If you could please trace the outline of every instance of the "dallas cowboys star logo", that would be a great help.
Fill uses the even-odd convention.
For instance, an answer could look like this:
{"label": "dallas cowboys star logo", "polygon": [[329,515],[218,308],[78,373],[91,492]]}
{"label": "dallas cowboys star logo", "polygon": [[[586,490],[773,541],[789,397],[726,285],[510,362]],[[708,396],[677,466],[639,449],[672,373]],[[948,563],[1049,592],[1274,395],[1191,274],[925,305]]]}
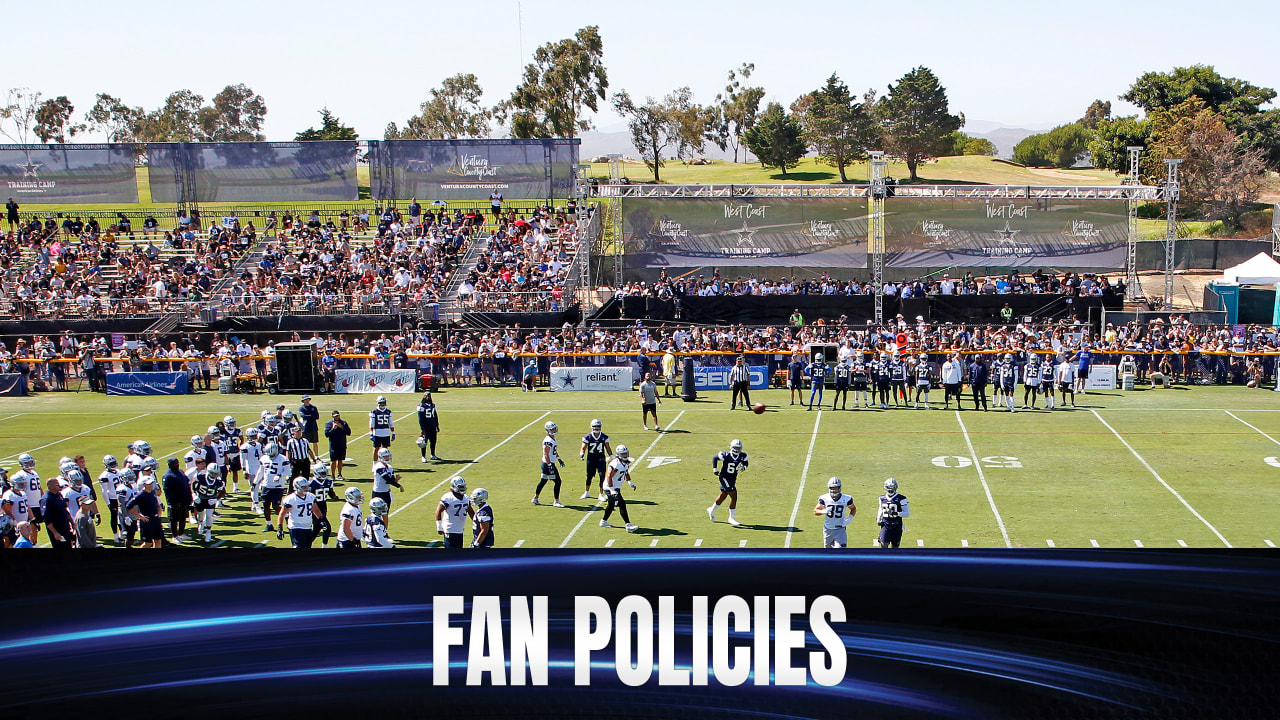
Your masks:
{"label": "dallas cowboys star logo", "polygon": [[753,237],[757,231],[753,229],[748,228],[745,220],[741,229],[731,231],[738,235],[737,242],[739,246],[754,246]]}
{"label": "dallas cowboys star logo", "polygon": [[566,388],[570,387],[574,387],[575,380],[573,376],[569,375],[563,375],[562,378],[562,387]]}
{"label": "dallas cowboys star logo", "polygon": [[37,172],[38,168],[43,166],[43,163],[32,162],[29,158],[26,163],[21,163],[15,164],[15,166],[23,169],[24,173],[23,177],[33,176],[38,179],[38,176]]}
{"label": "dallas cowboys star logo", "polygon": [[1005,227],[1001,230],[996,231],[1004,241],[1012,242],[1014,238],[1021,230],[1012,229],[1008,221],[1007,220]]}

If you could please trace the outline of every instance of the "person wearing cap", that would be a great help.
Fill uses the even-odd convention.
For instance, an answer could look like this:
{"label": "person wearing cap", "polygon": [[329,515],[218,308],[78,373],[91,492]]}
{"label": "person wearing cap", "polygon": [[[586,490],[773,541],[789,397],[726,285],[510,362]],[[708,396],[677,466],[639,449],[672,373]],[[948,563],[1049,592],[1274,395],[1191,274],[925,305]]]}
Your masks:
{"label": "person wearing cap", "polygon": [[320,416],[320,412],[312,403],[311,395],[303,395],[301,399],[302,403],[297,412],[302,424],[303,436],[311,445],[312,454],[318,457],[318,423]]}
{"label": "person wearing cap", "polygon": [[95,526],[95,520],[98,516],[95,500],[91,494],[79,496],[74,522],[75,526],[75,547],[79,549],[95,549],[103,546],[97,540]]}
{"label": "person wearing cap", "polygon": [[394,419],[392,413],[388,407],[385,396],[377,396],[377,406],[369,414],[369,433],[372,445],[372,453],[373,461],[377,463],[377,452],[379,448],[385,447],[389,448],[391,443],[395,438]]}
{"label": "person wearing cap", "polygon": [[330,421],[326,423],[325,434],[329,442],[329,455],[330,475],[340,482],[346,482],[341,472],[347,455],[347,443],[352,431],[349,425],[341,416],[339,410],[334,410]]}
{"label": "person wearing cap", "polygon": [[141,529],[142,547],[158,548],[162,547],[164,536],[161,515],[161,504],[157,495],[157,480],[152,474],[141,479],[141,491],[130,502],[127,509]]}

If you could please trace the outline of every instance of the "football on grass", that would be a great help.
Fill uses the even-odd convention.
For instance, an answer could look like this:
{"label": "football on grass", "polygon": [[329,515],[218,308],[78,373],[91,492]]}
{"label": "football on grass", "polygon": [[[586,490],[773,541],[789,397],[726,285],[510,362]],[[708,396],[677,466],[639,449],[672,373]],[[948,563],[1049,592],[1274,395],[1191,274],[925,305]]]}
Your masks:
{"label": "football on grass", "polygon": [[756,414],[763,414],[766,409],[766,405],[763,403],[756,403],[752,409]]}

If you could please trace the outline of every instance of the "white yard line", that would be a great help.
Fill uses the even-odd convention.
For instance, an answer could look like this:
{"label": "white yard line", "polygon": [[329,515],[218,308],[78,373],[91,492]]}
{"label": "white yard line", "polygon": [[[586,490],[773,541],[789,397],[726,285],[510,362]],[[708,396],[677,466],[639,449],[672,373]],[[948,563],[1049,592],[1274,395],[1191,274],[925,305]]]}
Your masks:
{"label": "white yard line", "polygon": [[739,547],[746,547],[749,541],[745,539],[741,539],[743,540],[740,540]]}
{"label": "white yard line", "polygon": [[651,541],[650,547],[657,547],[659,543],[659,539],[656,538]]}
{"label": "white yard line", "polygon": [[1277,546],[1270,540],[1264,539],[1264,543],[1269,547],[1273,548]]}
{"label": "white yard line", "polygon": [[1092,547],[1097,548],[1101,547],[1100,546],[1100,545],[1096,539],[1091,539],[1090,542]]}
{"label": "white yard line", "polygon": [[784,543],[784,548],[790,548],[798,512],[803,500],[807,477],[823,412],[820,407],[815,420],[810,442],[803,467],[796,499],[788,524],[788,528]]}
{"label": "white yard line", "polygon": [[522,547],[525,542],[525,539],[520,539],[515,543],[513,547],[516,548]]}
{"label": "white yard line", "polygon": [[981,461],[977,455],[970,437],[962,418],[957,410],[955,416],[960,426],[970,453],[971,458],[988,501],[1007,548],[1012,547],[1009,535],[985,477]]}
{"label": "white yard line", "polygon": [[1134,541],[1136,546],[1140,548],[1143,548],[1144,546],[1141,540],[1139,540],[1135,539]]}
{"label": "white yard line", "polygon": [[1157,473],[1154,469],[1110,424],[1106,422],[1096,410],[1089,410],[1097,419],[1114,434],[1117,439],[1129,450],[1156,479],[1164,487],[1189,511],[1207,527],[1211,530],[1216,537],[1228,548],[1233,547],[1222,534],[1197,511],[1171,486]]}
{"label": "white yard line", "polygon": [[961,546],[965,548],[969,547],[969,544],[967,539],[962,539],[961,542]]}
{"label": "white yard line", "polygon": [[700,547],[703,542],[703,538],[699,538],[695,540],[694,547]]}
{"label": "white yard line", "polygon": [[25,413],[17,413],[19,414],[12,415],[4,418],[0,418],[0,422],[2,422],[22,416]]}
{"label": "white yard line", "polygon": [[[79,433],[75,435],[60,439],[51,443],[32,449],[24,451],[26,453],[33,453],[55,445],[117,425],[129,422],[146,417],[152,413],[146,413],[124,420],[111,423]],[[15,458],[24,453],[19,453],[6,457],[4,460]]]}
{"label": "white yard line", "polygon": [[1047,539],[1046,541],[1048,547],[1053,548],[1055,547],[1055,542],[1051,539]]}
{"label": "white yard line", "polygon": [[606,548],[611,547],[615,544],[616,540],[617,539],[610,539],[606,542],[605,546]]}
{"label": "white yard line", "polygon": [[1250,428],[1254,430],[1275,444],[1280,445],[1280,442],[1270,435],[1253,425],[1245,421],[1230,411],[1228,410],[1222,410],[1228,415]]}
{"label": "white yard line", "polygon": [[[558,547],[563,548],[567,546],[577,532],[586,522],[591,516],[591,512],[595,509],[603,506],[605,503],[601,501],[597,501],[596,505],[586,512],[582,513],[582,517]],[[631,465],[638,468],[641,462],[667,433],[662,431],[646,449]],[[680,419],[687,410],[682,410],[677,415],[668,425],[668,432],[678,423]]]}
{"label": "white yard line", "polygon": [[1177,542],[1181,547],[1188,547],[1188,546],[1185,540],[1178,539]]}
{"label": "white yard line", "polygon": [[402,505],[389,515],[392,517],[434,492],[447,482],[451,477],[461,474],[510,441],[532,426],[552,413],[548,411],[524,426],[482,454],[459,470],[450,474],[430,489],[424,492],[409,502]]}

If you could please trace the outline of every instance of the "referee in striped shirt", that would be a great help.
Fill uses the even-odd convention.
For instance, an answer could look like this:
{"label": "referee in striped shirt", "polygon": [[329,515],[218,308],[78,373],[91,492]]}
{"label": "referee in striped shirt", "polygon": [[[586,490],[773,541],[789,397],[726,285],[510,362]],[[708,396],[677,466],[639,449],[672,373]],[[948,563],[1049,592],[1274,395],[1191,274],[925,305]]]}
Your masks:
{"label": "referee in striped shirt", "polygon": [[750,379],[750,369],[745,364],[744,356],[737,356],[736,363],[730,372],[730,380],[732,393],[730,410],[736,409],[739,396],[742,396],[744,409],[751,409],[749,393]]}
{"label": "referee in striped shirt", "polygon": [[293,431],[293,437],[288,440],[286,446],[286,452],[292,467],[292,477],[310,478],[311,465],[314,455],[310,443],[303,435],[302,427],[294,426]]}

